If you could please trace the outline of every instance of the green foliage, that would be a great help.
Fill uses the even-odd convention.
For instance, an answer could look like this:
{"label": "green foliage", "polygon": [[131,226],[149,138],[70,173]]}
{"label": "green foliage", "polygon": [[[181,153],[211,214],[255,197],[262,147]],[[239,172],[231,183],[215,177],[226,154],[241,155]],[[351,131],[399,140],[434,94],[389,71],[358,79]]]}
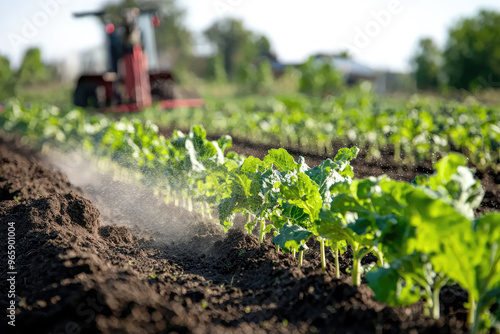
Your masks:
{"label": "green foliage", "polygon": [[[223,153],[232,143],[226,135],[215,141],[207,141],[207,132],[200,126],[193,126],[187,135],[177,130],[169,141],[158,134],[158,127],[152,123],[126,119],[112,121],[104,116],[90,115],[79,109],[64,111],[51,107],[42,107],[35,104],[29,108],[12,101],[0,115],[0,128],[5,131],[17,133],[39,144],[57,145],[61,149],[73,150],[82,146],[87,153],[139,173],[141,181],[164,196],[166,201],[179,202],[179,197],[193,200],[208,212],[218,207],[220,223],[226,231],[231,225],[235,214],[241,212],[246,218],[246,229],[250,234],[258,225],[261,244],[265,234],[273,232],[276,245],[286,252],[299,252],[299,265],[307,248],[306,243],[311,237],[319,241],[322,271],[326,271],[325,247],[330,247],[336,259],[335,270],[339,276],[338,255],[350,245],[354,264],[349,269],[354,285],[359,285],[364,274],[379,300],[395,306],[409,305],[423,298],[428,315],[439,318],[439,291],[450,280],[457,283],[469,293],[469,325],[472,333],[481,333],[491,326],[490,307],[500,298],[500,213],[490,213],[476,218],[471,214],[479,205],[483,192],[478,181],[474,180],[466,158],[459,154],[450,154],[434,164],[435,174],[417,177],[414,183],[396,182],[385,176],[356,180],[350,163],[359,153],[358,147],[340,149],[333,159],[327,159],[311,169],[301,157],[298,162],[284,149],[271,150],[263,160],[253,157],[243,158],[233,153]],[[362,259],[369,253],[375,254],[378,262],[362,265]],[[283,101],[290,107],[297,105],[297,101]]]}
{"label": "green foliage", "polygon": [[309,248],[305,243],[313,234],[312,232],[305,229],[298,225],[293,225],[288,223],[280,229],[280,233],[275,237],[273,238],[273,242],[280,247],[283,251],[287,252],[296,251],[303,251]]}
{"label": "green foliage", "polygon": [[404,103],[388,108],[382,99],[373,95],[357,91],[348,91],[337,97],[321,100],[302,96],[262,98],[250,98],[227,101],[218,101],[208,100],[204,109],[176,110],[176,113],[162,113],[161,117],[152,112],[145,112],[144,119],[155,118],[165,125],[187,128],[192,124],[205,124],[209,133],[227,133],[240,139],[252,138],[255,143],[262,144],[275,143],[301,151],[333,156],[332,142],[355,143],[367,152],[365,160],[381,158],[382,152],[393,151],[394,160],[410,164],[420,161],[435,161],[453,151],[465,153],[471,164],[481,171],[491,167],[494,171],[500,171],[500,115],[497,108],[478,104],[468,105],[453,101],[431,100],[416,96]]}
{"label": "green foliage", "polygon": [[10,67],[10,62],[6,57],[0,56],[0,102],[1,102],[9,98],[14,96],[16,92],[16,81],[12,71]]}
{"label": "green foliage", "polygon": [[282,182],[279,186],[280,194],[281,199],[287,201],[287,202],[300,208],[308,215],[311,222],[313,222],[318,219],[319,212],[322,206],[322,199],[320,194],[318,185],[311,180],[306,174],[300,172],[286,179],[286,182]]}
{"label": "green foliage", "polygon": [[20,84],[31,84],[43,81],[49,79],[49,74],[43,63],[42,63],[40,50],[37,48],[29,48],[26,52],[20,67],[17,74],[18,80]]}
{"label": "green foliage", "polygon": [[218,56],[222,57],[226,73],[232,78],[236,76],[238,69],[238,65],[247,66],[255,64],[260,56],[268,54],[270,50],[270,45],[269,41],[266,37],[253,33],[245,28],[242,21],[234,19],[222,19],[212,24],[209,28],[204,31],[205,36],[214,48]]}
{"label": "green foliage", "polygon": [[163,53],[167,54],[174,69],[181,67],[185,68],[189,67],[193,59],[193,48],[194,40],[192,32],[185,26],[186,10],[178,5],[179,2],[175,0],[157,1],[160,7],[159,16],[161,24],[156,29],[156,39],[158,50]]}
{"label": "green foliage", "polygon": [[435,272],[426,255],[418,253],[414,253],[391,262],[390,267],[386,268],[380,268],[367,274],[366,278],[375,293],[377,299],[386,303],[392,306],[407,306],[415,303],[424,298],[427,307],[426,311],[427,315],[431,315],[435,318],[439,318],[439,292],[448,279]]}
{"label": "green foliage", "polygon": [[256,86],[256,90],[262,92],[264,92],[271,88],[274,78],[271,65],[269,61],[263,61],[259,63],[258,68],[257,82],[252,86]]}
{"label": "green foliage", "polygon": [[268,92],[272,85],[274,81],[274,77],[270,62],[264,59],[259,62],[257,66],[253,64],[240,64],[238,68],[238,72],[237,76],[238,82],[242,86],[244,91],[248,93],[264,93]]}
{"label": "green foliage", "polygon": [[[476,219],[471,225],[471,221],[450,209],[442,202],[436,201],[432,202],[419,198],[418,206],[412,223],[417,225],[417,238],[418,242],[424,243],[426,251],[431,253],[431,261],[434,267],[455,281],[469,293],[469,323],[471,327],[471,332],[476,333],[483,332],[489,309],[494,302],[498,300],[500,288],[500,214],[496,213],[487,214]],[[421,204],[425,204],[432,209],[427,211]]]}
{"label": "green foliage", "polygon": [[416,82],[417,88],[426,90],[437,89],[440,83],[439,78],[442,63],[440,51],[433,41],[428,38],[420,39],[419,45],[419,49],[412,61],[414,68],[413,72]]}
{"label": "green foliage", "polygon": [[215,55],[209,59],[209,62],[207,68],[207,77],[215,82],[219,84],[222,84],[227,82],[227,78],[226,71],[224,65],[224,60],[222,56],[220,55]]}
{"label": "green foliage", "polygon": [[339,91],[344,85],[344,80],[340,72],[335,69],[330,61],[324,61],[320,59],[310,58],[305,63],[300,66],[301,76],[299,83],[299,88],[300,92],[311,94],[318,96],[323,96],[330,95]]}
{"label": "green foliage", "polygon": [[288,170],[293,170],[297,168],[298,164],[294,160],[293,156],[291,156],[285,149],[279,148],[281,149],[273,149],[269,150],[268,155],[264,159],[266,162],[274,164],[279,171],[284,172]]}
{"label": "green foliage", "polygon": [[434,165],[436,170],[435,174],[431,176],[421,176],[416,179],[415,183],[421,185],[426,185],[439,194],[441,198],[454,206],[456,210],[465,216],[469,219],[473,219],[474,215],[474,209],[478,207],[483,199],[484,193],[480,181],[474,179],[474,171],[466,167],[467,163],[467,158],[460,154],[452,153],[440,160]]}
{"label": "green foliage", "polygon": [[500,46],[498,42],[498,32],[500,28],[500,13],[491,11],[482,10],[476,16],[459,21],[450,31],[448,40],[443,54],[445,65],[445,72],[448,78],[448,84],[453,87],[473,90],[479,88],[496,87],[500,81]]}

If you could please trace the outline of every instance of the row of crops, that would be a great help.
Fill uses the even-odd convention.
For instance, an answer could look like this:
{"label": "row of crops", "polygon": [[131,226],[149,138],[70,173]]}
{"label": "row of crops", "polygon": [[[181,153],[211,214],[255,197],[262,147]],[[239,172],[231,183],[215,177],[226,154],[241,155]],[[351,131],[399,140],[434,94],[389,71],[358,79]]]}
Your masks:
{"label": "row of crops", "polygon": [[154,119],[159,123],[174,127],[187,129],[196,124],[203,124],[209,134],[224,133],[240,139],[248,138],[265,143],[278,143],[282,146],[322,155],[332,156],[332,140],[341,143],[352,143],[367,149],[369,157],[379,157],[381,150],[391,147],[396,161],[401,160],[405,163],[413,163],[418,160],[429,160],[434,162],[446,153],[452,151],[464,153],[479,170],[490,167],[498,172],[500,167],[500,114],[495,108],[474,104],[469,106],[452,101],[431,100],[417,97],[405,103],[388,103],[373,95],[359,92],[349,92],[339,97],[322,100],[316,100],[303,97],[290,97],[250,98],[231,101],[208,101],[206,107],[180,110],[169,113],[152,110],[143,115],[148,119]]}
{"label": "row of crops", "polygon": [[[291,252],[301,266],[310,238],[319,241],[322,271],[326,270],[327,250],[333,255],[336,276],[340,275],[338,258],[349,247],[353,250],[353,264],[350,273],[354,285],[359,285],[363,274],[379,300],[393,306],[409,305],[423,299],[426,313],[435,318],[440,317],[439,291],[446,284],[457,283],[468,292],[469,325],[472,333],[480,333],[500,322],[500,312],[496,301],[500,299],[500,213],[491,213],[475,218],[474,211],[480,204],[484,193],[479,181],[475,180],[465,156],[455,153],[449,154],[434,164],[435,174],[418,176],[412,183],[394,181],[385,176],[357,180],[350,163],[358,154],[358,147],[344,148],[338,151],[333,159],[327,159],[317,166],[310,168],[302,158],[297,162],[285,149],[273,150],[262,160],[225,151],[231,144],[231,137],[225,136],[213,141],[207,140],[205,129],[195,125],[187,135],[177,130],[169,141],[158,134],[158,128],[152,123],[123,119],[115,122],[104,116],[90,115],[79,109],[62,111],[54,107],[32,106],[28,108],[17,102],[11,102],[0,115],[0,128],[9,133],[15,133],[37,145],[49,144],[62,150],[82,149],[86,154],[118,165],[141,175],[142,182],[170,202],[185,201],[188,209],[217,213],[225,230],[231,227],[236,214],[246,217],[246,229],[250,233],[257,228],[261,243],[269,233],[278,251]],[[361,259],[370,252],[377,257],[377,263],[362,265]]]}

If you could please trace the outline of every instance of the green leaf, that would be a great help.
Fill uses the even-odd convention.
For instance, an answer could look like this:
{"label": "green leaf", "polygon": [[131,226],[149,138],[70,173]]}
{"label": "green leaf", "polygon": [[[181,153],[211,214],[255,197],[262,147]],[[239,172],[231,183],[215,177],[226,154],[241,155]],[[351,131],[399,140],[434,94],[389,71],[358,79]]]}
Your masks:
{"label": "green leaf", "polygon": [[374,292],[377,300],[386,303],[393,307],[413,305],[421,299],[420,287],[415,286],[415,283],[410,275],[406,275],[402,277],[399,271],[402,265],[402,261],[396,261],[388,268],[378,268],[366,274],[365,277],[370,287]]}
{"label": "green leaf", "polygon": [[225,136],[221,136],[217,141],[218,145],[222,152],[226,152],[224,151],[232,147],[232,138],[228,135],[223,135]]}
{"label": "green leaf", "polygon": [[359,148],[355,147],[353,147],[349,149],[347,148],[341,148],[338,152],[334,158],[334,161],[337,162],[337,161],[348,162],[352,160],[357,157],[357,155],[359,152]]}
{"label": "green leaf", "polygon": [[300,207],[292,204],[288,202],[283,202],[281,208],[282,206],[282,209],[281,216],[285,218],[294,224],[297,224],[303,226],[309,221],[309,216],[303,211],[305,210]]}
{"label": "green leaf", "polygon": [[246,173],[256,173],[259,171],[259,167],[263,168],[264,169],[268,167],[268,163],[265,162],[259,159],[252,156],[250,156],[245,159],[241,167],[241,172]]}
{"label": "green leaf", "polygon": [[395,202],[402,206],[408,206],[408,198],[409,194],[413,192],[414,186],[411,184],[405,182],[395,181],[391,180],[387,178],[384,178],[380,180],[379,184],[383,193],[389,194],[394,198]]}
{"label": "green leaf", "polygon": [[300,166],[294,160],[293,156],[291,156],[285,149],[281,148],[279,149],[272,149],[268,151],[268,155],[264,159],[264,161],[275,165],[278,170],[283,172],[296,169]]}
{"label": "green leaf", "polygon": [[297,176],[292,178],[292,181],[285,184],[280,184],[280,196],[285,200],[292,204],[294,204],[303,209],[309,215],[311,222],[317,219],[320,210],[322,206],[322,199],[320,194],[318,185],[312,182],[310,178],[305,173],[298,173]]}
{"label": "green leaf", "polygon": [[246,223],[244,227],[248,234],[251,234],[255,227],[257,222],[257,219],[252,220],[254,221],[248,221],[250,222]]}
{"label": "green leaf", "polygon": [[202,163],[198,160],[196,151],[195,146],[191,140],[186,138],[185,143],[185,147],[189,155],[189,163],[188,168],[189,168],[196,172],[200,172],[205,170],[205,168]]}
{"label": "green leaf", "polygon": [[465,156],[455,153],[451,153],[433,165],[437,172],[430,176],[423,175],[415,178],[414,183],[428,188],[434,191],[445,201],[450,203],[461,213],[469,219],[474,219],[474,211],[480,204],[484,195],[484,191],[479,180],[474,179],[474,171],[467,167],[467,160]]}
{"label": "green leaf", "polygon": [[226,159],[224,163],[224,167],[225,167],[228,173],[233,171],[239,168],[239,167],[236,161],[232,160]]}
{"label": "green leaf", "polygon": [[458,167],[467,165],[467,159],[464,155],[456,153],[451,153],[444,157],[434,164],[434,168],[436,171],[436,177],[439,183],[445,183],[451,180],[451,176],[457,172]]}
{"label": "green leaf", "polygon": [[354,176],[354,173],[351,165],[347,163],[343,169],[339,171],[340,176],[344,178],[351,178],[351,180]]}
{"label": "green leaf", "polygon": [[343,225],[343,220],[338,214],[328,210],[322,210],[320,214],[320,219],[314,222],[314,227],[317,233],[320,237],[328,239],[333,241],[338,240],[345,240],[348,244],[352,244],[356,243],[358,239],[355,233],[351,230],[344,224]]}
{"label": "green leaf", "polygon": [[431,193],[426,192],[425,189],[415,189],[409,197],[410,207],[410,223],[417,228],[418,249],[424,253],[440,252],[440,242],[451,237],[459,231],[466,234],[465,230],[470,229],[471,223],[464,216],[460,214],[451,206]]}
{"label": "green leaf", "polygon": [[230,197],[232,198],[226,198],[221,201],[218,206],[219,217],[221,225],[225,225],[224,224],[232,214],[235,210],[237,202],[236,202],[235,198]]}
{"label": "green leaf", "polygon": [[306,241],[313,235],[311,231],[305,229],[297,225],[293,225],[287,222],[280,230],[278,235],[273,238],[273,242],[280,247],[286,252],[297,251],[302,251],[307,249]]}
{"label": "green leaf", "polygon": [[330,211],[340,213],[345,216],[347,212],[352,212],[363,215],[368,216],[371,214],[371,211],[367,209],[363,206],[351,195],[345,193],[334,196],[330,205]]}
{"label": "green leaf", "polygon": [[340,165],[328,159],[321,162],[320,165],[310,169],[305,172],[310,178],[313,181],[319,186],[320,193],[324,199],[327,199],[328,203],[331,199],[330,192],[330,187],[334,184],[345,180],[336,170]]}

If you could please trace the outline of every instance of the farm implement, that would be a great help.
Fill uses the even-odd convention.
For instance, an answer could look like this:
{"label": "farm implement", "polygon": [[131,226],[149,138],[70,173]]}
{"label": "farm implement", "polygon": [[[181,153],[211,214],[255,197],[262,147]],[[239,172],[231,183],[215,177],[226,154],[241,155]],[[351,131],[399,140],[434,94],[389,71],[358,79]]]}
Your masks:
{"label": "farm implement", "polygon": [[166,109],[181,107],[196,107],[204,105],[203,99],[190,97],[186,99],[176,86],[174,76],[170,70],[160,70],[155,39],[155,29],[160,23],[156,8],[148,9],[129,8],[123,11],[121,24],[115,26],[107,11],[85,12],[75,13],[74,16],[78,18],[91,16],[99,17],[105,25],[106,39],[107,68],[105,73],[99,73],[91,68],[78,79],[77,84],[73,97],[73,102],[76,106],[96,108],[99,110],[115,112],[129,112],[138,111],[148,107],[157,102],[161,108]]}

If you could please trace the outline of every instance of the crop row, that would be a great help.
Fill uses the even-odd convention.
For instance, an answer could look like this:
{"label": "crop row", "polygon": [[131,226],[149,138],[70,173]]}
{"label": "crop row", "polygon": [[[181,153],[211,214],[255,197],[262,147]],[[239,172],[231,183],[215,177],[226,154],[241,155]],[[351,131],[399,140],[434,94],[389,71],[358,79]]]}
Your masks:
{"label": "crop row", "polygon": [[[319,240],[322,271],[326,268],[326,250],[331,250],[335,260],[336,276],[340,275],[338,257],[349,245],[353,252],[352,283],[359,286],[363,272],[377,299],[394,306],[407,305],[424,299],[427,313],[435,318],[440,317],[439,292],[444,284],[457,283],[469,293],[469,322],[472,333],[482,332],[500,321],[500,311],[491,307],[500,297],[500,213],[491,213],[475,218],[474,209],[478,207],[484,194],[480,183],[475,179],[464,155],[450,153],[435,164],[435,174],[419,176],[411,183],[393,181],[385,176],[356,180],[350,163],[358,154],[357,147],[341,149],[332,160],[327,159],[317,166],[310,168],[302,158],[297,162],[284,149],[270,150],[266,158],[243,157],[233,152],[225,153],[232,141],[227,135],[215,141],[209,141],[203,128],[195,125],[187,135],[175,130],[172,139],[166,140],[153,123],[127,120],[113,121],[104,116],[90,115],[78,109],[63,112],[56,108],[33,105],[29,109],[13,101],[0,115],[0,126],[5,131],[18,133],[39,144],[49,143],[63,150],[83,149],[86,153],[115,163],[143,175],[142,181],[156,191],[160,190],[166,200],[175,202],[187,198],[187,207],[207,211],[217,208],[222,227],[228,230],[237,212],[246,217],[246,229],[250,233],[257,227],[261,243],[269,232],[279,250],[297,255],[301,265],[308,239],[313,238]],[[378,260],[376,265],[361,265],[361,258],[372,252]]]}
{"label": "crop row", "polygon": [[408,163],[423,160],[437,161],[438,157],[443,156],[448,152],[457,151],[464,153],[479,170],[491,167],[496,171],[500,171],[500,114],[497,108],[482,106],[477,104],[469,106],[455,102],[441,102],[415,98],[405,104],[395,103],[388,107],[386,103],[371,95],[351,92],[336,98],[325,100],[314,100],[298,97],[249,98],[245,100],[225,101],[208,101],[204,108],[195,108],[159,113],[155,110],[143,114],[148,119],[155,119],[157,123],[186,129],[195,124],[203,124],[209,134],[224,133],[239,139],[249,138],[265,144],[278,143],[282,146],[305,152],[316,152],[321,155],[333,155],[332,142],[353,143],[367,149],[370,157],[381,157],[381,151],[393,146],[394,160]]}

